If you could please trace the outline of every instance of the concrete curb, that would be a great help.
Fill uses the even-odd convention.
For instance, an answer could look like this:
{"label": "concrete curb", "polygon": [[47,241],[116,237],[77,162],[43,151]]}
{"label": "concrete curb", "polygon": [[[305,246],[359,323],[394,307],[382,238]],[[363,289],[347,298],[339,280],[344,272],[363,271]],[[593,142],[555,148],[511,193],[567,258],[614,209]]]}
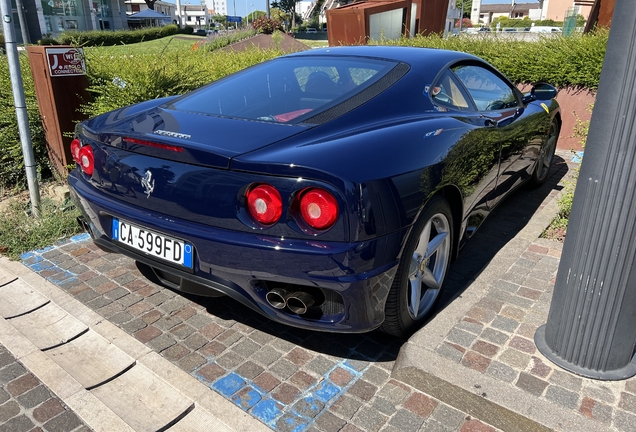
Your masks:
{"label": "concrete curb", "polygon": [[[144,370],[176,392],[183,401],[192,400],[194,409],[190,408],[180,420],[166,429],[171,431],[202,430],[227,431],[233,430],[269,431],[269,428],[196,379],[180,369],[143,344],[114,325],[36,273],[19,263],[11,261],[5,257],[0,257],[0,269],[18,278],[47,299],[102,337],[136,361],[135,367]],[[0,318],[0,342],[89,426],[96,431],[130,431],[135,430],[123,417],[119,416],[92,392],[86,389],[51,358],[47,351],[42,351],[21,333],[7,320]],[[139,390],[143,391],[145,383],[139,383]]]}

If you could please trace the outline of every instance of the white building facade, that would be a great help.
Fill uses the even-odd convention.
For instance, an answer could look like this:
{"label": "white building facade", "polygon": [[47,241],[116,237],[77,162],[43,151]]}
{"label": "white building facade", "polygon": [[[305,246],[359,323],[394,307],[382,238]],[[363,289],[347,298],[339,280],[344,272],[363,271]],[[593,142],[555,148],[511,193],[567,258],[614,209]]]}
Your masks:
{"label": "white building facade", "polygon": [[228,9],[227,0],[205,0],[205,4],[208,10],[211,15],[232,15],[228,13]]}

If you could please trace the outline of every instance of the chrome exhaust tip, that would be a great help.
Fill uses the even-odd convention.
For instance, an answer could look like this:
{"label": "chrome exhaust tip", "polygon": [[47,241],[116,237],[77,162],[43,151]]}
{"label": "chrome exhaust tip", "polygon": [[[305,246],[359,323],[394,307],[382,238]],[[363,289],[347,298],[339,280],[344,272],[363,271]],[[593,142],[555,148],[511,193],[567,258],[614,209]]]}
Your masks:
{"label": "chrome exhaust tip", "polygon": [[281,288],[275,288],[266,293],[266,299],[269,304],[276,309],[284,309],[287,304],[287,298],[289,295],[288,291]]}
{"label": "chrome exhaust tip", "polygon": [[295,292],[288,296],[287,301],[287,306],[291,312],[300,315],[305,314],[308,310],[315,302],[314,297],[306,292],[299,291]]}

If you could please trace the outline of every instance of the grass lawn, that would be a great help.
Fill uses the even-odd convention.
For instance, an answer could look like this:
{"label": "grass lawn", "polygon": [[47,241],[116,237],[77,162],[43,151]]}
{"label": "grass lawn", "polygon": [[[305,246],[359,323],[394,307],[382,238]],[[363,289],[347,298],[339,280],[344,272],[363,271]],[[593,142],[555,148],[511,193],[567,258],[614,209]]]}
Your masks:
{"label": "grass lawn", "polygon": [[300,37],[296,36],[296,40],[306,45],[311,48],[315,48],[328,47],[328,41],[326,40],[317,40],[303,39]]}
{"label": "grass lawn", "polygon": [[188,35],[174,35],[150,41],[127,45],[121,45],[101,47],[86,47],[85,50],[94,52],[99,55],[119,55],[142,54],[158,54],[164,51],[179,51],[190,50],[197,41],[204,39],[204,37]]}

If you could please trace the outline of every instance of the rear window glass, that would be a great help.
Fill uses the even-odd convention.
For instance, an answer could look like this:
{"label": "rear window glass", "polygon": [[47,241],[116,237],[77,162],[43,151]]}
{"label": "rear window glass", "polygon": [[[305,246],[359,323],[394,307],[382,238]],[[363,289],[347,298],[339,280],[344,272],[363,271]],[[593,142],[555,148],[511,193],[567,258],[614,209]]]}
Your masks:
{"label": "rear window glass", "polygon": [[379,80],[395,66],[394,62],[373,59],[316,56],[310,57],[282,58],[262,64],[239,73],[186,95],[171,103],[170,109],[272,122],[295,123],[325,110],[352,97]]}

